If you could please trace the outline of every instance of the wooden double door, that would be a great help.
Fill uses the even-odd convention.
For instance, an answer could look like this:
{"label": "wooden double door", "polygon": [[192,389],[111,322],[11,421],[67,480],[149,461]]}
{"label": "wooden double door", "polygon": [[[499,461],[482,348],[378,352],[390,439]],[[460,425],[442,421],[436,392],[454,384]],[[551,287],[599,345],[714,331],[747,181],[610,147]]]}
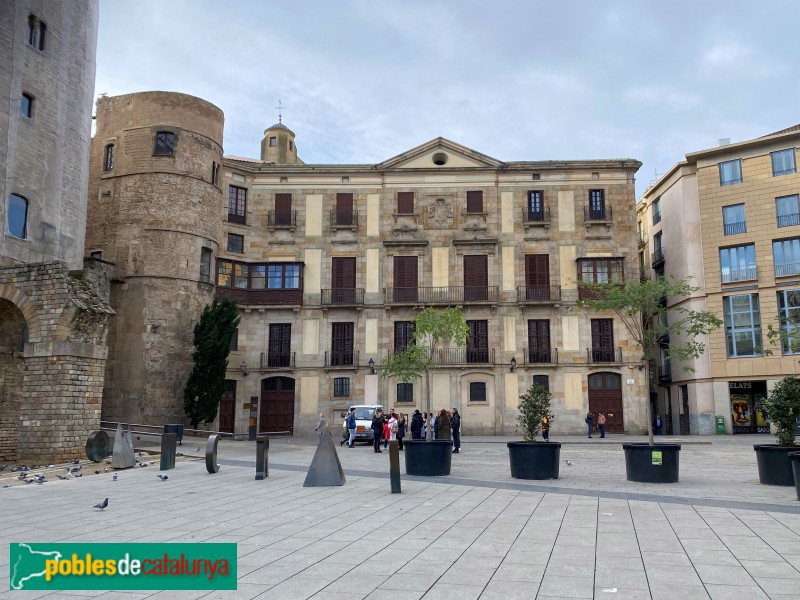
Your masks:
{"label": "wooden double door", "polygon": [[589,375],[588,380],[589,411],[595,414],[594,426],[597,430],[597,423],[596,414],[602,412],[606,417],[606,431],[610,433],[624,433],[624,428],[621,374],[609,372],[600,372]]}
{"label": "wooden double door", "polygon": [[219,431],[225,433],[234,433],[236,405],[236,380],[225,380],[225,390],[220,401],[219,412]]}
{"label": "wooden double door", "polygon": [[271,377],[262,380],[262,387],[260,403],[260,433],[277,432],[287,432],[291,435],[293,431],[295,400],[295,379],[287,377]]}

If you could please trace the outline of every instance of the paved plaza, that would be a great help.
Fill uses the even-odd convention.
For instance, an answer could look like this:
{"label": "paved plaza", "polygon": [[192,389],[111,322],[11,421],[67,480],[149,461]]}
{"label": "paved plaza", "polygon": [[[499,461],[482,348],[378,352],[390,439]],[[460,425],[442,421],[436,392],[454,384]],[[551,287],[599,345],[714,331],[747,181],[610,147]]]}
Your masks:
{"label": "paved plaza", "polygon": [[[752,444],[773,441],[769,436],[737,436],[669,438],[682,440],[681,481],[673,486],[627,483],[621,442],[639,440],[633,436],[613,436],[606,440],[563,438],[561,475],[558,481],[530,482],[511,479],[504,438],[465,438],[461,454],[453,457],[452,476],[441,478],[402,477],[403,494],[390,494],[387,452],[375,455],[367,445],[338,449],[348,482],[341,488],[302,488],[317,438],[276,439],[271,442],[269,479],[255,482],[255,443],[226,441],[220,444],[220,473],[208,474],[202,461],[180,462],[164,483],[157,478],[157,467],[124,471],[112,482],[110,473],[70,480],[0,489],[3,524],[0,551],[0,589],[9,590],[9,542],[236,542],[238,546],[238,591],[221,592],[0,592],[0,598],[86,597],[135,599],[139,598],[375,599],[470,599],[595,598],[712,599],[800,598],[800,506],[793,488],[759,485]],[[188,438],[181,450],[199,455],[204,441]],[[90,507],[107,496],[110,508],[100,513]]]}

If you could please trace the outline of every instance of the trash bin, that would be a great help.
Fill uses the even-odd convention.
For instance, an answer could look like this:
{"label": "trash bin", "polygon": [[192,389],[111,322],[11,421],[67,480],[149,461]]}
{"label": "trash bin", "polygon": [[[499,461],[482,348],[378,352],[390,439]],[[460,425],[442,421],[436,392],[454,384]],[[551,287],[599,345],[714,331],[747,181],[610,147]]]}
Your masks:
{"label": "trash bin", "polygon": [[725,421],[723,416],[718,415],[715,417],[716,425],[716,435],[725,435]]}
{"label": "trash bin", "polygon": [[182,439],[184,431],[184,424],[164,424],[164,433],[175,433],[178,445],[182,445]]}

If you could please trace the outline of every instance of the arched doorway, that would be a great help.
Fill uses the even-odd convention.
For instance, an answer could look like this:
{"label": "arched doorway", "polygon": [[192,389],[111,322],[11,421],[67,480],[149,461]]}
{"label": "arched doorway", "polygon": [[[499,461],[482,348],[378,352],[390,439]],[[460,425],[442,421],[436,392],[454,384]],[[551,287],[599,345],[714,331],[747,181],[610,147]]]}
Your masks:
{"label": "arched doorway", "polygon": [[589,375],[588,384],[589,410],[594,413],[603,412],[606,416],[606,430],[610,433],[624,433],[624,427],[621,377],[621,375],[612,372],[600,372]]}
{"label": "arched doorway", "polygon": [[259,432],[288,432],[291,436],[293,432],[295,395],[295,379],[288,377],[272,377],[262,380],[260,410],[260,421]]}
{"label": "arched doorway", "polygon": [[15,304],[8,300],[0,298],[0,429],[4,434],[0,439],[0,460],[16,460],[20,418],[22,412],[21,400],[22,396],[24,365],[22,352],[28,340],[28,324],[23,314]]}

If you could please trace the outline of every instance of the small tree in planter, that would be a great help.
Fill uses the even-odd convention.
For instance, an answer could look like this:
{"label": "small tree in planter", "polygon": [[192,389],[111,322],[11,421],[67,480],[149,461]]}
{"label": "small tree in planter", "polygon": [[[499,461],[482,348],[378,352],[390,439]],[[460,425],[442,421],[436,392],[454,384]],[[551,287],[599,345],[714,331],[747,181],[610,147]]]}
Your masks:
{"label": "small tree in planter", "polygon": [[795,439],[796,420],[800,414],[800,380],[793,376],[788,376],[778,382],[769,394],[763,405],[768,420],[776,426],[776,436],[779,447],[795,447]]}
{"label": "small tree in planter", "polygon": [[538,442],[537,439],[541,431],[543,417],[552,420],[551,405],[551,393],[541,386],[534,384],[520,397],[518,421],[524,432],[524,442],[507,442],[512,477],[523,479],[557,479],[559,474],[560,443],[544,442]]}

